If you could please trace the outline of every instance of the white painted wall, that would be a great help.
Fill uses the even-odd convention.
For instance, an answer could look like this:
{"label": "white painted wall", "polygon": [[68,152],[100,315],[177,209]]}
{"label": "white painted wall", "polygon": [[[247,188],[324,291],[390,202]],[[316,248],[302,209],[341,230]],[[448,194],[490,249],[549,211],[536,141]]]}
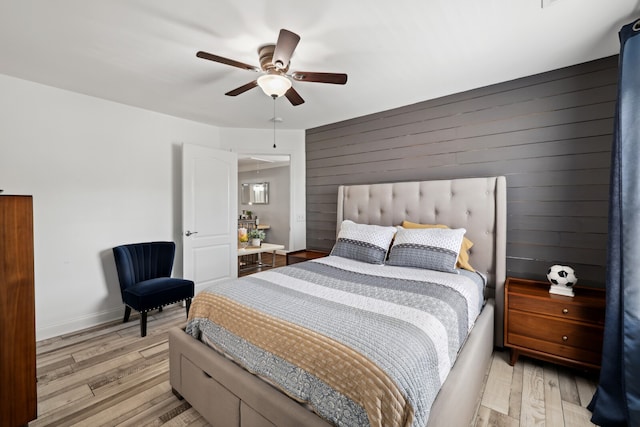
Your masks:
{"label": "white painted wall", "polygon": [[124,313],[111,248],[119,244],[152,240],[174,240],[179,245],[173,274],[182,275],[181,238],[181,146],[183,142],[219,148],[220,144],[220,128],[214,127],[5,76],[0,74],[0,188],[7,194],[32,194],[34,201],[36,324],[38,340],[65,333],[121,317]]}
{"label": "white painted wall", "polygon": [[265,155],[290,155],[290,186],[291,192],[290,207],[290,225],[291,229],[289,245],[284,245],[291,251],[306,248],[306,203],[305,130],[276,130],[276,148],[273,148],[273,129],[256,129],[220,128],[220,138],[221,148],[236,152],[240,154]]}

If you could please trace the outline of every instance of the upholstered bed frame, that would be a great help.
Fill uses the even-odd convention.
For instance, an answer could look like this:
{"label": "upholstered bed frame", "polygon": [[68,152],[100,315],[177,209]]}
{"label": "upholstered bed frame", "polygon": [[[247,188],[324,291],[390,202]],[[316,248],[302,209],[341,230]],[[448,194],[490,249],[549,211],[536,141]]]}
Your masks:
{"label": "upholstered bed frame", "polygon": [[[432,407],[428,426],[468,426],[476,410],[483,381],[494,346],[502,347],[504,282],[506,273],[505,259],[506,243],[506,183],[504,177],[490,177],[432,181],[346,186],[339,187],[337,211],[337,228],[345,218],[360,223],[387,225],[398,225],[404,220],[421,223],[445,224],[452,228],[466,228],[466,236],[475,244],[470,251],[470,264],[488,277],[487,302],[436,399]],[[227,427],[299,426],[326,427],[330,424],[254,375],[185,333],[182,328],[174,328],[169,333],[170,353],[170,382],[175,393],[182,396],[214,426]]]}

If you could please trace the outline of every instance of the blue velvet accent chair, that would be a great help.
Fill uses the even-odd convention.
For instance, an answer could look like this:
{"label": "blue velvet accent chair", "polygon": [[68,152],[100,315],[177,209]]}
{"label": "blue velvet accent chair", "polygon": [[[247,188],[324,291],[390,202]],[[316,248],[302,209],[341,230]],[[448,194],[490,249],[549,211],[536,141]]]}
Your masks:
{"label": "blue velvet accent chair", "polygon": [[147,313],[151,310],[157,309],[161,312],[163,306],[182,301],[186,302],[187,317],[194,292],[194,281],[171,277],[175,253],[175,242],[150,242],[116,246],[113,250],[121,291],[122,299],[125,305],[124,324],[128,321],[132,309],[140,312],[140,328],[142,337],[146,336]]}

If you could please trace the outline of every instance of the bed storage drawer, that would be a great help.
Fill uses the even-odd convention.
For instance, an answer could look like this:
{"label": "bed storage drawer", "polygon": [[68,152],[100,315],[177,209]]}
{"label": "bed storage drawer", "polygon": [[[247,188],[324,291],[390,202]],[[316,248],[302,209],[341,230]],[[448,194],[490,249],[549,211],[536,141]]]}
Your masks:
{"label": "bed storage drawer", "polygon": [[[240,401],[238,398],[205,372],[194,364],[187,358],[183,356],[181,360],[182,381],[189,384],[189,387],[183,388],[183,397],[190,402],[192,406],[198,408],[198,412],[211,422],[214,427],[240,426]],[[215,400],[210,397],[215,395]]]}
{"label": "bed storage drawer", "polygon": [[278,427],[272,423],[252,408],[243,402],[241,402],[240,411],[241,418],[242,422],[241,427]]}
{"label": "bed storage drawer", "polygon": [[[224,356],[184,332],[182,328],[174,327],[169,332],[170,366],[170,383],[173,389],[182,396],[214,427],[260,427],[273,425],[279,427],[332,427],[329,423],[262,380],[248,372]],[[247,405],[243,413],[249,417],[249,421],[241,419],[241,404]],[[203,371],[209,372],[214,378],[209,378]],[[249,424],[252,420],[256,420],[256,424]]]}

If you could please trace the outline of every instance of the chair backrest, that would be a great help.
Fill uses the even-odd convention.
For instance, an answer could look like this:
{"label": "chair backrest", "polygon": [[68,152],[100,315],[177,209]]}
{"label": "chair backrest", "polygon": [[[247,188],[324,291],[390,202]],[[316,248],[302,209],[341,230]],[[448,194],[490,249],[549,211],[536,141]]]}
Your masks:
{"label": "chair backrest", "polygon": [[143,243],[130,244],[118,246],[113,248],[113,253],[118,274],[121,291],[134,284],[142,281],[162,277],[170,277],[173,265],[175,253],[175,242],[147,242]]}

